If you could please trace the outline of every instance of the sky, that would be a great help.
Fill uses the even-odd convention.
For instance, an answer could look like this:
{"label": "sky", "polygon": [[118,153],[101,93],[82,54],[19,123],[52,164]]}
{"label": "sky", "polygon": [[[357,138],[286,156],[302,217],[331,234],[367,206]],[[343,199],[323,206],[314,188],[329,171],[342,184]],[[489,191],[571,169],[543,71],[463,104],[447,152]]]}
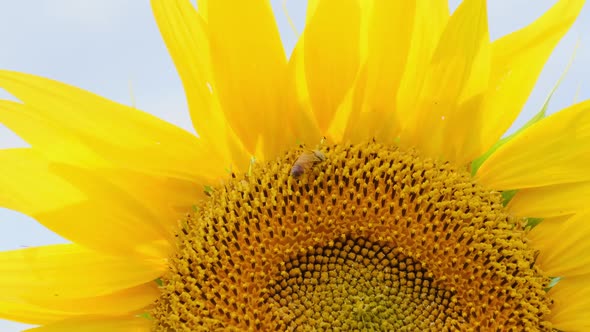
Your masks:
{"label": "sky", "polygon": [[[27,72],[59,80],[91,91],[121,103],[135,106],[192,132],[182,85],[155,25],[148,0],[22,0],[18,1],[0,0],[0,68]],[[545,68],[515,127],[521,125],[542,107],[546,97],[564,70],[578,45],[573,65],[549,105],[549,111],[554,112],[575,102],[590,98],[590,5],[586,5],[575,25],[558,46]],[[492,0],[487,3],[491,40],[527,25],[551,6],[556,0]],[[61,238],[47,230],[30,218],[16,212],[0,208],[0,250],[5,250],[63,242]],[[282,0],[271,0],[286,51],[290,52],[296,42],[296,34],[289,28],[281,6]],[[289,0],[286,5],[300,32],[303,25],[305,0]],[[0,148],[27,146],[19,138],[0,124]],[[0,331],[7,332],[19,331],[30,326],[0,320]],[[13,98],[0,89],[0,98]],[[450,5],[453,10],[460,1],[450,0]]]}

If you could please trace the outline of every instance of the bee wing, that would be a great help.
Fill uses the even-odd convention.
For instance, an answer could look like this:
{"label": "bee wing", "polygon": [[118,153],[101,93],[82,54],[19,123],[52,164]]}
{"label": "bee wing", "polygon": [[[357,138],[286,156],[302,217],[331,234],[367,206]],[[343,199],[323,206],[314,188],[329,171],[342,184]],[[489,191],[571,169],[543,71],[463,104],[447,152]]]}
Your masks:
{"label": "bee wing", "polygon": [[310,150],[306,150],[298,158],[296,163],[299,163],[307,165],[311,165],[316,162],[321,161],[321,160],[314,151]]}
{"label": "bee wing", "polygon": [[313,150],[315,151],[312,151],[315,156],[318,162],[319,161],[324,161],[326,160],[326,156],[325,155],[322,151],[318,150]]}

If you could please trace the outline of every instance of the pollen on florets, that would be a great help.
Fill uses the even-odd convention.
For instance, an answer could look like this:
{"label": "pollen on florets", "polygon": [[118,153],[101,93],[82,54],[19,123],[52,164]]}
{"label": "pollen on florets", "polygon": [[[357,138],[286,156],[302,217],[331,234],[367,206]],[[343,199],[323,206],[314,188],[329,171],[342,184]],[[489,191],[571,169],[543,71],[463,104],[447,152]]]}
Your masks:
{"label": "pollen on florets", "polygon": [[402,330],[415,331],[472,330],[493,331],[516,330],[551,330],[544,318],[548,312],[549,301],[544,289],[549,282],[534,265],[535,252],[527,244],[523,227],[505,212],[499,193],[488,191],[473,182],[468,173],[445,163],[421,157],[414,152],[370,142],[365,144],[324,146],[322,152],[326,158],[297,178],[290,176],[290,168],[302,151],[294,150],[277,160],[254,168],[250,175],[234,178],[224,186],[217,188],[198,210],[181,223],[177,251],[170,261],[170,271],[164,278],[163,293],[152,312],[156,331],[295,331]]}

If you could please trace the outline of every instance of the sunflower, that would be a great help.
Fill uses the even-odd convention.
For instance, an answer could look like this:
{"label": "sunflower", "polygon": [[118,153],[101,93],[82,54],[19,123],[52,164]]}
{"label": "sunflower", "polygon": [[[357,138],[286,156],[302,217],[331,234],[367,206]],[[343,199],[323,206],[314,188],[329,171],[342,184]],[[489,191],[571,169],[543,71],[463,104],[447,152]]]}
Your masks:
{"label": "sunflower", "polygon": [[451,16],[446,1],[377,1],[337,0],[309,1],[305,28],[289,60],[285,55],[268,1],[199,0],[197,11],[188,0],[152,0],[157,22],[184,85],[196,136],[138,110],[52,80],[12,71],[0,71],[0,85],[20,101],[0,101],[0,121],[27,141],[32,147],[0,150],[1,204],[31,216],[72,243],[0,252],[0,317],[41,326],[29,331],[350,331],[547,330],[577,331],[590,329],[590,271],[586,201],[590,188],[590,102],[582,102],[548,117],[542,112],[514,135],[501,138],[519,113],[551,51],[576,18],[584,2],[562,0],[531,25],[493,42],[489,40],[485,0],[465,0]]}

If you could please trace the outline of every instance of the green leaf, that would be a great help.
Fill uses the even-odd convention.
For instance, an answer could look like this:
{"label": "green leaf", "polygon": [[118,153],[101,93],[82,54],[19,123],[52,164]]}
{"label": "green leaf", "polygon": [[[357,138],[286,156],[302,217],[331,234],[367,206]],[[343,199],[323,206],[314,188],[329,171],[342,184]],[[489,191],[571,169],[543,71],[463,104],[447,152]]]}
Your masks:
{"label": "green leaf", "polygon": [[533,228],[543,221],[543,218],[526,218],[527,225],[525,226],[528,228]]}
{"label": "green leaf", "polygon": [[501,193],[503,200],[503,205],[506,206],[515,195],[517,192],[517,190],[506,190],[508,191],[504,191]]}
{"label": "green leaf", "polygon": [[212,196],[214,189],[210,186],[206,185],[205,187],[204,185],[204,193],[208,196]]}
{"label": "green leaf", "polygon": [[143,318],[149,320],[153,320],[153,318],[149,312],[145,312],[137,314],[137,317]]}
{"label": "green leaf", "polygon": [[545,289],[546,293],[547,292],[561,281],[562,278],[560,277],[551,277],[551,280],[549,284]]}

